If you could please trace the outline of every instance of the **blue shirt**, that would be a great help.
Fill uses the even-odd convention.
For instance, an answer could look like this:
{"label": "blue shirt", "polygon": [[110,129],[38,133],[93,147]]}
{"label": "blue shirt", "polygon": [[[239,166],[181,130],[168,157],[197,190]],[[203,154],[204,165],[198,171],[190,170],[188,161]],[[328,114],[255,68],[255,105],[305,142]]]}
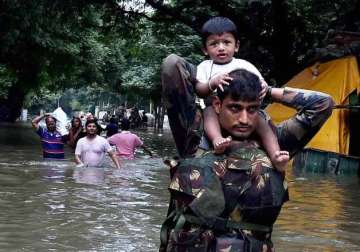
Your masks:
{"label": "blue shirt", "polygon": [[64,143],[63,143],[61,134],[58,131],[50,132],[45,128],[40,126],[37,131],[37,134],[40,136],[42,144],[43,153],[43,157],[46,158],[60,159],[64,159]]}

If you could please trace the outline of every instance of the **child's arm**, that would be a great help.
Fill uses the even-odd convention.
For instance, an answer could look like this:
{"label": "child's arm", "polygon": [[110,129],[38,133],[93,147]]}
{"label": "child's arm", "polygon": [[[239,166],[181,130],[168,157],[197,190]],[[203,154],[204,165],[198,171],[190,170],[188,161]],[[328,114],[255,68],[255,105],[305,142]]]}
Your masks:
{"label": "child's arm", "polygon": [[220,123],[219,125],[218,117],[214,110],[212,106],[209,106],[205,108],[204,113],[204,129],[208,137],[211,141],[213,145],[215,152],[219,154],[225,151],[226,148],[230,145],[231,139],[230,137],[226,138],[224,138],[221,134]]}
{"label": "child's arm", "polygon": [[262,116],[259,116],[257,125],[256,130],[257,133],[260,138],[261,143],[264,148],[270,157],[272,159],[275,154],[275,152],[280,150],[280,149],[277,138],[270,126]]}
{"label": "child's arm", "polygon": [[289,160],[289,153],[286,151],[281,151],[279,145],[278,140],[275,134],[275,133],[267,122],[263,117],[259,116],[258,125],[257,123],[256,131],[260,138],[261,143],[271,160],[276,169],[280,171],[284,171]]}
{"label": "child's arm", "polygon": [[212,78],[207,82],[203,82],[197,81],[195,85],[195,90],[197,95],[203,98],[208,96],[209,95],[218,88],[221,88],[219,89],[223,90],[223,85],[229,85],[229,82],[233,79],[227,74],[221,74]]}
{"label": "child's arm", "polygon": [[197,81],[195,85],[195,91],[198,96],[202,98],[204,98],[211,94],[212,91],[209,89],[208,84],[203,82]]}

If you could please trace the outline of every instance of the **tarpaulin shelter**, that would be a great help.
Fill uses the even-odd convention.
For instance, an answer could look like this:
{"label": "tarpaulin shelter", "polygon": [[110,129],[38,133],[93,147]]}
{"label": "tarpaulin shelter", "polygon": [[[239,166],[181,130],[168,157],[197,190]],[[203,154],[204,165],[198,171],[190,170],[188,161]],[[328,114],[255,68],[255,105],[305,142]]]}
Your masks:
{"label": "tarpaulin shelter", "polygon": [[[349,104],[349,95],[354,92],[358,95],[360,91],[360,81],[359,70],[356,58],[352,55],[323,63],[317,63],[305,69],[290,80],[284,87],[290,87],[320,91],[331,95],[337,105],[345,105]],[[306,147],[348,155],[349,153],[350,134],[348,118],[349,114],[349,110],[345,109],[334,109],[332,115],[317,134],[309,143]],[[275,124],[291,117],[296,111],[277,103],[269,105],[266,109]]]}

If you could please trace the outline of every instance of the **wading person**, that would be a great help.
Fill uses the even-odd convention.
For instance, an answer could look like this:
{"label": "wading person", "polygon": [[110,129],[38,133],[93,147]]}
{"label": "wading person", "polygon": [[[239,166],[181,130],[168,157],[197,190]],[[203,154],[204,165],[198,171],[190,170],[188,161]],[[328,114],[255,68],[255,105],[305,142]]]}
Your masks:
{"label": "wading person", "polygon": [[[38,116],[32,120],[32,126],[36,129],[36,133],[40,136],[42,144],[43,158],[52,159],[64,159],[64,140],[60,133],[56,129],[56,119],[50,114],[43,114],[45,115]],[[39,125],[39,122],[45,117],[46,128]]]}
{"label": "wading person", "polygon": [[110,119],[110,121],[108,125],[107,124],[105,131],[106,129],[106,136],[109,137],[110,137],[115,134],[118,133],[119,128],[118,125],[118,121],[116,117],[112,116]]}
{"label": "wading person", "polygon": [[82,123],[80,117],[73,117],[73,119],[71,121],[71,128],[69,129],[68,140],[67,142],[69,146],[74,150],[79,139],[85,136],[85,132],[83,130]]}
{"label": "wading person", "polygon": [[80,139],[77,143],[75,151],[75,161],[78,166],[100,167],[103,166],[104,157],[107,152],[117,168],[120,168],[120,164],[117,158],[110,145],[106,139],[102,137],[97,135],[97,126],[96,121],[88,120],[85,125],[86,132],[86,136]]}
{"label": "wading person", "polygon": [[121,132],[111,136],[111,137],[107,139],[108,141],[111,145],[115,145],[117,150],[116,152],[119,157],[123,159],[130,159],[130,160],[135,158],[135,150],[140,147],[151,156],[152,156],[152,152],[146,147],[141,139],[135,134],[131,132],[130,131],[130,121],[127,119],[123,118],[121,122],[121,127],[122,131]]}
{"label": "wading person", "polygon": [[86,121],[91,121],[95,122],[95,123],[97,127],[97,134],[100,136],[103,130],[103,129],[99,123],[98,118],[94,116],[91,112],[88,112],[86,115]]}
{"label": "wading person", "polygon": [[[257,140],[254,133],[260,117],[265,117],[259,111],[260,103],[261,81],[258,76],[244,69],[236,70],[229,73],[229,86],[224,86],[213,99],[212,103],[223,136],[232,138],[233,142],[224,154],[216,155],[210,151],[206,152],[198,157],[194,157],[200,143],[202,119],[201,112],[196,105],[193,84],[196,80],[194,67],[175,55],[169,55],[162,64],[162,72],[163,94],[174,139],[181,158],[178,162],[169,162],[171,177],[170,189],[171,199],[167,218],[162,227],[160,251],[274,251],[271,239],[272,227],[278,216],[284,202],[288,200],[288,192],[283,172],[277,171]],[[306,90],[287,88],[268,88],[266,95],[274,101],[296,109],[297,114],[277,126],[274,130],[279,141],[280,148],[285,151],[281,156],[290,154],[290,157],[303,148],[316,133],[331,114],[334,102],[331,97],[322,93]]]}

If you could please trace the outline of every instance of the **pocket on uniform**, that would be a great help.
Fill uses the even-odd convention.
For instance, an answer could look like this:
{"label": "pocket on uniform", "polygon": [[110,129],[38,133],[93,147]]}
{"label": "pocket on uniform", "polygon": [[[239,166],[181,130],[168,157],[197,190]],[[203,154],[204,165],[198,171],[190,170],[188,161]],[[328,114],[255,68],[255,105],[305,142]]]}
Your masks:
{"label": "pocket on uniform", "polygon": [[244,252],[245,250],[245,240],[237,235],[231,236],[224,235],[222,236],[216,237],[216,252],[236,252]]}
{"label": "pocket on uniform", "polygon": [[210,250],[210,247],[213,242],[214,237],[212,231],[208,230],[203,231],[198,229],[191,229],[193,230],[186,231],[182,230],[178,232],[171,231],[169,241],[166,252],[206,252]]}

